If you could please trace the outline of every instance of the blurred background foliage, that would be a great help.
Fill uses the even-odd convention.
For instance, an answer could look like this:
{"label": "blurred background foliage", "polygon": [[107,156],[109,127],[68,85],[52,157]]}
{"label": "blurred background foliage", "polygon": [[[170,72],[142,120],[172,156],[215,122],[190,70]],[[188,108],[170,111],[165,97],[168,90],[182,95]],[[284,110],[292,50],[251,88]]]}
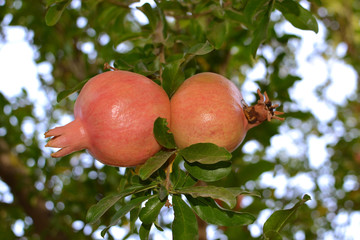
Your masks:
{"label": "blurred background foliage", "polygon": [[[248,190],[260,193],[262,198],[245,197],[239,200],[239,208],[257,216],[258,220],[250,226],[241,228],[218,228],[214,238],[243,239],[261,239],[262,224],[272,211],[292,206],[296,199],[307,193],[313,198],[298,213],[296,220],[282,231],[282,235],[287,239],[354,239],[345,234],[353,219],[359,218],[360,198],[359,180],[360,154],[359,126],[360,112],[358,89],[341,104],[333,101],[327,90],[332,80],[330,74],[327,82],[318,86],[315,93],[317,98],[330,106],[336,114],[326,122],[318,116],[322,110],[305,108],[292,96],[294,86],[303,80],[298,71],[297,50],[302,38],[300,34],[289,34],[279,30],[286,20],[286,10],[276,5],[286,1],[262,0],[252,4],[248,0],[157,1],[151,5],[131,0],[50,1],[1,0],[0,5],[0,37],[2,42],[7,42],[5,29],[10,26],[22,26],[29,42],[36,53],[34,61],[38,64],[46,63],[52,67],[49,75],[39,74],[41,89],[48,96],[42,114],[38,113],[36,103],[30,100],[26,91],[13,98],[0,93],[0,184],[9,190],[0,192],[0,234],[3,239],[96,239],[104,226],[91,226],[85,222],[86,211],[105,195],[115,191],[127,177],[125,170],[100,164],[83,151],[60,159],[51,159],[49,150],[44,149],[43,133],[49,128],[59,124],[64,116],[71,116],[76,93],[57,103],[57,93],[73,88],[83,81],[102,71],[103,64],[107,62],[116,67],[141,73],[157,81],[165,69],[172,80],[167,92],[171,94],[184,79],[198,72],[210,71],[219,73],[234,81],[239,87],[246,83],[248,74],[260,63],[266,70],[263,78],[253,80],[254,84],[279,102],[286,113],[286,121],[265,123],[249,132],[244,142],[233,154],[233,171],[227,178],[213,184],[224,186],[242,186]],[[357,85],[360,68],[360,3],[356,0],[301,1],[315,16],[325,35],[324,43],[311,54],[326,61],[335,58],[355,69]],[[325,142],[326,156],[321,166],[314,167],[309,160],[313,139],[331,139]],[[64,10],[58,22],[52,26],[46,26],[46,11],[57,2],[63,4]],[[165,229],[169,226],[171,209],[163,209],[160,222]],[[255,91],[246,91],[249,104],[256,101]],[[120,239],[115,230],[106,235],[108,239]],[[336,50],[340,45],[347,50],[340,56],[336,55]],[[286,148],[288,139],[297,147],[295,151]],[[169,235],[155,230],[151,233],[164,238]],[[281,186],[269,184],[268,179],[277,179]],[[128,220],[124,218],[120,226],[128,230]],[[316,31],[314,24],[308,23],[305,28]],[[16,233],[14,226],[21,224],[22,231]],[[109,216],[105,215],[103,224],[109,223]],[[2,75],[0,84],[8,84]],[[31,124],[32,131],[24,131]]]}

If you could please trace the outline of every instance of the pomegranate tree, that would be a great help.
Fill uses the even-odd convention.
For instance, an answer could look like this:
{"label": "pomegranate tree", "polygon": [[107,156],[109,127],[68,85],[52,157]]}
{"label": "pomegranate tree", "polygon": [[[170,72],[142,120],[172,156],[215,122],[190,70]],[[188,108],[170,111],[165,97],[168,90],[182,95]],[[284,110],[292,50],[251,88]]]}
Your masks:
{"label": "pomegranate tree", "polygon": [[153,125],[155,120],[160,117],[170,120],[170,103],[167,95],[161,87],[146,77],[135,73],[117,70],[102,73],[90,79],[83,87],[75,103],[74,112],[75,120],[64,126],[52,129],[45,133],[45,137],[52,137],[46,146],[49,147],[62,148],[51,155],[54,157],[61,157],[82,149],[86,149],[98,160],[107,165],[120,166],[135,166],[143,163],[150,157],[160,150],[160,146],[155,139],[153,132]]}
{"label": "pomegranate tree", "polygon": [[173,96],[171,100],[171,130],[174,136],[176,144],[182,149],[196,143],[209,142],[225,148],[230,152],[236,149],[243,140],[248,130],[267,120],[276,119],[283,120],[276,115],[283,114],[273,110],[279,105],[273,105],[265,93],[264,96],[258,91],[260,99],[255,106],[249,107],[245,102],[238,88],[230,81],[224,77],[218,74],[206,72],[195,75],[191,77],[184,82]]}

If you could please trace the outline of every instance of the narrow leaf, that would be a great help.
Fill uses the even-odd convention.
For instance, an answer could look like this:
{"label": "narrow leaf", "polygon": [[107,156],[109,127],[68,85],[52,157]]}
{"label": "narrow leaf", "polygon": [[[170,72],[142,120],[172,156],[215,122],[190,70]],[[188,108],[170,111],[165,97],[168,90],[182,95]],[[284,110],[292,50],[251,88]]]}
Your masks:
{"label": "narrow leaf", "polygon": [[110,195],[105,197],[102,199],[96,204],[90,207],[90,209],[88,210],[86,218],[89,223],[93,223],[97,221],[104,213],[118,201],[124,197],[138,192],[145,191],[145,190],[153,188],[156,184],[157,183],[153,183],[147,186],[134,186],[130,187],[119,193]]}
{"label": "narrow leaf", "polygon": [[270,1],[274,1],[272,0],[259,0],[255,1],[248,1],[244,10],[244,14],[250,23],[255,21],[258,16],[261,15],[264,10],[265,9],[266,9]]}
{"label": "narrow leaf", "polygon": [[229,210],[219,207],[214,201],[213,199],[207,198],[197,197],[199,198],[194,198],[189,195],[186,196],[192,208],[201,219],[210,224],[213,224],[221,226],[230,226],[247,225],[252,223],[255,221],[255,217],[248,213]]}
{"label": "narrow leaf", "polygon": [[146,201],[148,202],[144,205],[146,206],[142,208],[139,215],[140,220],[145,224],[150,224],[154,222],[159,214],[162,207],[164,206],[165,202],[166,201],[159,201],[161,200],[157,197],[156,197]]}
{"label": "narrow leaf", "polygon": [[63,2],[59,2],[51,6],[47,11],[45,17],[45,21],[48,26],[52,26],[56,24],[59,20],[62,14],[65,9],[70,3],[71,1],[67,0],[69,1]]}
{"label": "narrow leaf", "polygon": [[242,188],[238,187],[232,187],[228,188],[226,188],[228,191],[232,192],[235,196],[242,195],[252,196],[256,197],[261,198],[261,195],[258,193],[251,192],[247,191],[244,191]]}
{"label": "narrow leaf", "polygon": [[214,47],[210,44],[211,43],[207,41],[204,43],[195,44],[193,47],[191,47],[187,53],[193,55],[204,55],[214,50]]}
{"label": "narrow leaf", "polygon": [[174,195],[172,199],[172,201],[174,212],[174,219],[172,227],[173,239],[174,240],[193,240],[198,239],[198,227],[197,220],[194,213],[193,212],[189,206],[182,200],[180,196],[176,195]]}
{"label": "narrow leaf", "polygon": [[146,180],[148,178],[166,162],[175,152],[175,150],[173,151],[168,151],[160,150],[160,151],[146,161],[144,165],[140,167],[139,174],[139,175],[142,180]]}
{"label": "narrow leaf", "polygon": [[57,101],[58,103],[65,98],[73,93],[78,91],[82,89],[83,86],[87,83],[89,79],[86,79],[82,81],[72,88],[71,89],[65,90],[61,92],[57,95]]}
{"label": "narrow leaf", "polygon": [[160,117],[156,119],[154,123],[154,130],[153,128],[154,135],[158,143],[162,146],[168,149],[174,149],[177,147],[176,146],[173,134],[170,131],[167,125],[168,125],[167,120],[164,118],[160,118]]}
{"label": "narrow leaf", "polygon": [[137,9],[141,10],[144,14],[145,14],[149,21],[149,23],[152,29],[155,30],[157,25],[158,20],[154,10],[149,3],[146,3]]}
{"label": "narrow leaf", "polygon": [[268,27],[270,19],[270,15],[273,9],[273,4],[275,0],[271,0],[267,7],[266,8],[265,12],[261,19],[258,20],[258,25],[257,23],[256,28],[253,34],[254,37],[250,45],[250,49],[253,56],[254,58],[256,55],[256,53],[258,48],[262,42],[266,39],[268,30]]}
{"label": "narrow leaf", "polygon": [[311,12],[304,8],[299,4],[299,2],[291,0],[284,0],[282,1],[276,1],[275,7],[279,10],[288,21],[295,27],[304,30],[310,30],[315,32],[316,34],[318,31],[318,24],[315,18],[312,14]]}
{"label": "narrow leaf", "polygon": [[130,211],[130,225],[129,234],[132,234],[134,232],[136,225],[136,220],[138,219],[141,208],[140,206],[136,208],[135,208]]}
{"label": "narrow leaf", "polygon": [[204,164],[212,164],[223,161],[227,161],[230,160],[232,156],[230,152],[229,152],[225,149],[226,148],[220,147],[212,143],[198,143],[190,146],[179,151],[179,154],[187,161],[191,163],[194,162],[198,162]]}
{"label": "narrow leaf", "polygon": [[46,0],[46,7],[48,7],[52,5],[53,4],[63,2],[68,0]]}
{"label": "narrow leaf", "polygon": [[139,233],[140,240],[147,240],[149,239],[149,235],[151,228],[152,224],[143,224],[140,226]]}
{"label": "narrow leaf", "polygon": [[228,19],[242,23],[246,24],[247,22],[247,20],[242,12],[239,12],[234,10],[226,9],[225,12],[225,17]]}
{"label": "narrow leaf", "polygon": [[187,171],[195,178],[206,182],[211,182],[220,180],[229,175],[232,169],[231,162],[227,161],[227,162],[224,161],[213,164],[202,164],[197,162],[191,163],[189,163],[185,161],[184,166]]}
{"label": "narrow leaf", "polygon": [[110,225],[103,229],[101,233],[101,236],[104,237],[106,233],[111,227],[116,225],[119,224],[120,221],[122,217],[130,211],[141,205],[141,203],[151,198],[152,198],[156,197],[153,195],[149,195],[151,196],[146,196],[138,197],[133,199],[128,202],[118,210],[112,218],[111,221]]}
{"label": "narrow leaf", "polygon": [[275,234],[270,232],[275,232],[279,233],[284,226],[293,219],[295,214],[299,207],[309,200],[311,199],[309,195],[305,194],[303,198],[304,199],[299,200],[292,208],[284,210],[280,210],[276,211],[268,218],[263,227],[263,231],[266,238],[268,234],[274,235]]}
{"label": "narrow leaf", "polygon": [[236,196],[230,191],[225,188],[221,187],[213,186],[192,186],[194,187],[190,187],[182,188],[176,192],[181,193],[186,195],[190,195],[195,198],[200,197],[209,197],[213,199],[218,199],[222,201],[227,204],[230,208],[234,208],[237,202]]}

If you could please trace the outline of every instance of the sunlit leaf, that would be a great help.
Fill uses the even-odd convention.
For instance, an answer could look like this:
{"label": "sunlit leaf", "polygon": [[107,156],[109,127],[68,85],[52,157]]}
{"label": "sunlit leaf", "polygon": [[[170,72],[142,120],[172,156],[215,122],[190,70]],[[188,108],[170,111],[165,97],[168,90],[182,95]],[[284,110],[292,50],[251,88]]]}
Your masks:
{"label": "sunlit leaf", "polygon": [[231,162],[227,161],[223,161],[213,164],[202,164],[197,162],[191,163],[185,161],[184,166],[189,173],[195,178],[206,182],[210,182],[217,181],[224,178],[225,177],[230,173],[232,169]]}
{"label": "sunlit leaf", "polygon": [[187,161],[191,163],[194,162],[198,162],[204,164],[212,164],[223,161],[227,161],[231,159],[232,155],[225,148],[221,147],[218,146],[212,143],[197,143],[183,149],[179,151],[179,154]]}
{"label": "sunlit leaf", "polygon": [[303,198],[304,199],[299,200],[292,208],[284,210],[280,210],[276,211],[268,218],[263,227],[264,237],[267,239],[274,239],[270,236],[275,236],[274,240],[278,238],[278,235],[273,232],[279,233],[285,225],[291,221],[295,218],[295,214],[299,207],[303,205],[303,204],[311,199],[309,195],[305,194]]}
{"label": "sunlit leaf", "polygon": [[315,18],[310,11],[309,11],[301,6],[299,2],[291,0],[285,0],[281,1],[276,1],[275,7],[280,11],[283,15],[294,27],[305,30],[310,30],[315,32],[316,34],[318,31],[318,24]]}
{"label": "sunlit leaf", "polygon": [[175,150],[173,151],[168,151],[160,150],[160,151],[146,161],[143,166],[141,166],[139,171],[139,175],[142,180],[146,180],[148,178],[166,162],[175,152]]}
{"label": "sunlit leaf", "polygon": [[236,197],[232,192],[227,190],[226,188],[213,186],[195,186],[191,187],[188,187],[179,189],[177,192],[180,193],[187,195],[190,195],[195,198],[200,197],[209,197],[213,199],[218,199],[222,201],[226,204],[231,208],[234,208],[237,202]]}
{"label": "sunlit leaf", "polygon": [[229,210],[219,207],[214,201],[213,199],[200,197],[196,198],[192,197],[188,195],[186,196],[192,208],[201,219],[210,224],[213,224],[221,226],[230,226],[247,225],[252,223],[255,221],[255,217],[248,213]]}

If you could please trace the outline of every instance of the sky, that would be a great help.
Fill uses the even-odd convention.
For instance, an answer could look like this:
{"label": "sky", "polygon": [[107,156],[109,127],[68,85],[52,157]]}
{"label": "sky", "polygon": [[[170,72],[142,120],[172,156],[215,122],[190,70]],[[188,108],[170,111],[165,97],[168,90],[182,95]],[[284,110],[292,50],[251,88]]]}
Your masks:
{"label": "sky", "polygon": [[[296,34],[302,37],[301,41],[295,41],[291,43],[296,50],[295,53],[298,66],[296,74],[302,75],[302,80],[297,82],[290,91],[291,96],[296,103],[298,109],[305,111],[311,111],[319,121],[321,125],[333,121],[336,114],[335,106],[344,105],[348,100],[354,97],[357,86],[356,71],[341,59],[346,52],[346,44],[339,44],[327,60],[314,53],[321,48],[327,47],[324,40],[325,34],[325,28],[320,22],[318,34],[308,31],[304,31],[294,28],[288,22],[278,25],[278,32]],[[4,27],[6,38],[6,42],[0,42],[0,91],[6,96],[10,98],[20,94],[22,88],[26,89],[30,97],[36,104],[35,113],[41,118],[45,115],[44,106],[48,104],[47,98],[40,85],[38,73],[51,80],[52,65],[48,63],[36,64],[34,60],[37,53],[35,48],[29,44],[28,39],[32,37],[32,33],[27,31],[22,27]],[[299,130],[291,129],[285,124],[280,130],[279,134],[272,137],[272,146],[267,153],[270,158],[282,151],[286,151],[288,155],[294,157],[302,155],[305,150],[312,169],[318,169],[326,163],[330,156],[326,145],[335,143],[338,139],[333,133],[325,134],[320,137],[311,134],[306,140],[306,145],[298,145],[299,140],[303,138],[303,133]],[[270,173],[266,173],[261,176],[263,186],[276,188],[275,194],[280,197],[286,195],[286,184],[301,186],[303,192],[311,193],[315,188],[315,184],[310,176],[305,173],[300,174],[290,179],[280,173],[275,176]],[[242,87],[244,98],[249,102],[253,101],[254,94],[258,88],[254,81],[265,77],[266,71],[264,63],[258,62],[252,70],[247,73],[247,78]],[[360,212],[355,212],[351,214],[342,213],[335,220],[341,223],[350,220],[352,227],[341,230],[354,240],[360,239],[353,226],[360,225]],[[254,237],[261,234],[260,228],[272,212],[266,210],[259,217],[256,224],[249,226]],[[13,198],[6,185],[0,181],[0,193],[4,194],[3,200],[11,202]],[[325,83],[329,83],[324,93],[329,101],[320,100],[315,91]],[[244,145],[244,151],[249,153],[254,152],[260,147],[256,142],[250,141]],[[325,176],[317,182],[321,186],[331,185],[333,180],[331,176]],[[270,48],[262,48],[263,53],[270,61],[274,58],[274,54]],[[14,225],[13,230],[21,236],[24,223],[20,221]],[[85,225],[80,220],[73,224],[74,229],[81,229]],[[115,227],[110,231],[116,231],[118,235],[125,234],[121,228]],[[33,132],[33,127],[31,123],[24,127],[24,131]],[[142,21],[147,22],[146,18],[138,11],[137,17]],[[215,236],[215,229],[209,226],[209,235]],[[355,187],[350,178],[348,185],[350,189]],[[71,121],[71,117],[66,117],[61,124]],[[162,237],[166,240],[171,233],[167,232]],[[304,239],[300,231],[297,237],[298,240]],[[10,19],[5,19],[1,25],[5,26]],[[87,23],[79,21],[79,25]],[[330,233],[328,239],[333,239]],[[91,51],[91,48],[83,51]],[[312,203],[309,201],[310,208]]]}

